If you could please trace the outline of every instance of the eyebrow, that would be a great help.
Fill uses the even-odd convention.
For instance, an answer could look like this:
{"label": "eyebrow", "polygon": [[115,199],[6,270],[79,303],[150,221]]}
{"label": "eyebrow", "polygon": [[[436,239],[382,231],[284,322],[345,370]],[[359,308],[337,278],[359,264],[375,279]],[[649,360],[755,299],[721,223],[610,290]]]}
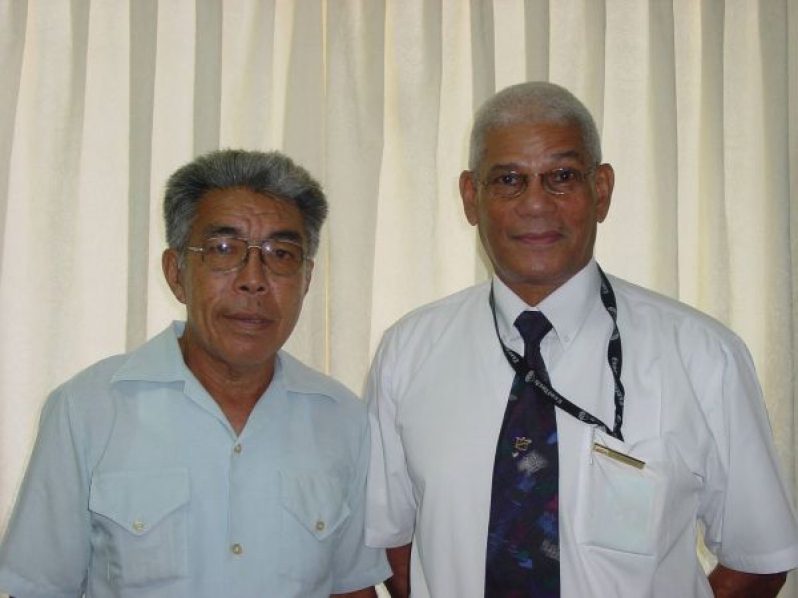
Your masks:
{"label": "eyebrow", "polygon": [[277,231],[271,234],[268,239],[280,240],[285,241],[292,241],[302,245],[304,240],[302,235],[296,230],[287,229],[285,230]]}

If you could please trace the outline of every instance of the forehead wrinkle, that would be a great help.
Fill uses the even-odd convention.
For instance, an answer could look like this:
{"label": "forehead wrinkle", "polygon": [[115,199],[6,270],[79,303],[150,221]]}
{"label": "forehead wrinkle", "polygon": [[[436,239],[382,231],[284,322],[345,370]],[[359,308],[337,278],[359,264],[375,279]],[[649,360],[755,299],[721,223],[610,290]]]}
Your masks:
{"label": "forehead wrinkle", "polygon": [[294,229],[281,229],[273,232],[263,239],[248,239],[243,231],[236,227],[228,225],[215,225],[211,224],[203,229],[203,238],[209,238],[221,236],[233,237],[251,241],[282,240],[295,242],[302,244],[304,239],[301,233]]}
{"label": "forehead wrinkle", "polygon": [[554,152],[546,157],[556,159],[571,158],[582,159],[584,153],[578,150],[572,149],[570,150],[566,150],[559,152]]}
{"label": "forehead wrinkle", "polygon": [[[578,150],[564,150],[541,156],[537,161],[547,163],[560,160],[569,159],[576,159],[583,163],[583,153]],[[528,169],[527,164],[513,161],[490,165],[487,172],[500,171],[516,171],[520,172]]]}
{"label": "forehead wrinkle", "polygon": [[240,236],[242,233],[241,229],[234,226],[229,225],[209,224],[202,229],[202,237],[207,238],[217,236]]}
{"label": "forehead wrinkle", "polygon": [[506,171],[518,170],[524,167],[521,164],[514,162],[509,162],[505,163],[502,163],[491,165],[490,168],[491,171],[496,170],[508,170]]}

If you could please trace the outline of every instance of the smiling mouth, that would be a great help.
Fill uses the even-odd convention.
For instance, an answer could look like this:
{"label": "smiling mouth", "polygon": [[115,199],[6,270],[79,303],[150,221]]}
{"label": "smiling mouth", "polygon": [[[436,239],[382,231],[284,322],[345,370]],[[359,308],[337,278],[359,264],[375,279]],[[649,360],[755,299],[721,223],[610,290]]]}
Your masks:
{"label": "smiling mouth", "polygon": [[545,246],[553,244],[560,240],[563,236],[561,234],[555,231],[546,231],[548,232],[536,233],[526,233],[515,235],[514,234],[513,239],[522,243],[535,246]]}

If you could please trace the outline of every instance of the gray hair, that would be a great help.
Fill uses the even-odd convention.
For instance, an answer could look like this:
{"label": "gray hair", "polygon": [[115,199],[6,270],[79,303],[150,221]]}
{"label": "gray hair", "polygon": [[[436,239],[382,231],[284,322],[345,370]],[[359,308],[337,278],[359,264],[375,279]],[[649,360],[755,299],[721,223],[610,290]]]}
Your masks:
{"label": "gray hair", "polygon": [[580,130],[583,142],[589,158],[593,163],[599,163],[601,159],[601,147],[599,134],[593,118],[583,103],[564,87],[548,82],[537,81],[521,83],[505,88],[487,100],[476,113],[470,139],[469,170],[476,170],[484,156],[486,135],[489,131],[498,127],[521,123],[559,123],[577,126]]}
{"label": "gray hair", "polygon": [[320,230],[328,211],[327,201],[321,186],[308,172],[285,155],[277,151],[265,152],[227,149],[216,151],[200,156],[177,170],[169,179],[166,186],[163,209],[168,246],[182,253],[186,247],[199,202],[208,192],[219,189],[242,187],[254,192],[292,203],[298,208],[302,216],[305,235],[308,241],[307,254],[312,258],[318,249]]}

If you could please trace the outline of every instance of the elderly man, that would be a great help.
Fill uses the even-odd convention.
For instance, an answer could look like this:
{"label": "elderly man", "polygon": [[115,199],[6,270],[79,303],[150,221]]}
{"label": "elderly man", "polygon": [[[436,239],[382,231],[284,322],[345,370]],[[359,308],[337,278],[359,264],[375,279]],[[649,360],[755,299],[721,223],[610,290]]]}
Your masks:
{"label": "elderly man", "polygon": [[[372,456],[367,493],[366,542],[386,548],[396,575],[389,581],[393,595],[420,598],[550,598],[700,598],[712,596],[775,597],[787,571],[798,564],[798,529],[776,462],[761,394],[748,352],[739,338],[717,322],[686,306],[603,273],[592,257],[597,225],[607,217],[614,180],[613,167],[601,162],[599,135],[587,109],[565,89],[548,83],[526,83],[503,90],[478,110],[472,132],[469,169],[459,179],[466,219],[475,226],[496,274],[488,281],[412,312],[386,332],[374,361],[367,391],[372,432]],[[698,524],[720,563],[707,579],[697,559],[695,547]]]}
{"label": "elderly man", "polygon": [[310,280],[327,202],[321,189],[306,171],[281,154],[226,150],[208,154],[179,169],[168,181],[164,205],[168,245],[162,257],[164,276],[177,299],[186,306],[186,323],[176,323],[132,353],[100,361],[57,389],[45,404],[36,446],[0,551],[0,588],[20,598],[101,597],[120,596],[177,598],[376,596],[373,586],[390,574],[384,554],[363,544],[364,494],[369,447],[365,406],[341,385],[280,351],[296,324]]}

